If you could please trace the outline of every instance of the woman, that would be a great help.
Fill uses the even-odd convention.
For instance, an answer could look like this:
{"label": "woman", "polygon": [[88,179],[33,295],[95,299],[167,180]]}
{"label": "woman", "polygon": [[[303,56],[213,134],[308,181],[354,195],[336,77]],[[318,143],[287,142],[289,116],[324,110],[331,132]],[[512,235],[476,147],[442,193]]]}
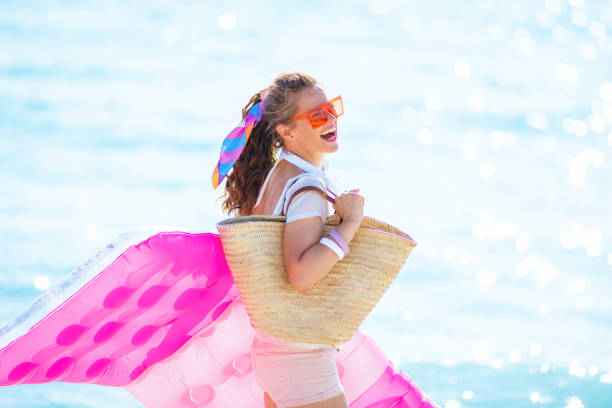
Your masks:
{"label": "woman", "polygon": [[[397,369],[370,337],[357,330],[338,354],[340,346],[289,342],[253,331],[224,254],[219,234],[174,231],[157,233],[142,241],[141,232],[121,236],[34,301],[31,307],[0,328],[0,386],[58,381],[123,387],[148,407],[191,406],[261,407],[260,390],[253,387],[253,375],[264,391],[265,407],[347,407],[347,398],[358,407],[436,408],[404,373]],[[344,256],[363,215],[363,198],[354,190],[342,195],[324,170],[323,155],[337,150],[335,119],[342,114],[341,97],[329,100],[314,79],[302,73],[281,74],[264,94],[254,96],[243,113],[249,119],[227,136],[213,180],[213,186],[236,164],[228,179],[225,209],[240,214],[287,214],[283,248],[290,282],[298,291],[307,292]],[[336,195],[335,210],[344,218],[340,227],[321,238],[324,219],[330,210],[318,188]],[[279,146],[284,148],[275,160],[274,152]]]}
{"label": "woman", "polygon": [[[244,119],[253,106],[261,102],[259,120],[252,129],[246,143],[226,181],[226,199],[223,204],[224,210],[238,215],[263,214],[273,215],[286,214],[287,218],[283,241],[284,254],[289,281],[296,290],[304,293],[323,278],[343,256],[362,219],[364,199],[356,189],[340,194],[338,188],[325,172],[324,156],[338,149],[336,121],[342,113],[341,97],[329,101],[324,91],[313,77],[303,73],[292,72],[279,75],[268,89],[254,95],[242,111]],[[252,362],[257,381],[264,391],[266,407],[338,408],[347,407],[347,402],[337,374],[334,356],[340,347],[322,344],[293,343],[257,332],[252,345]],[[323,237],[324,220],[331,210],[321,192],[307,188],[317,185],[332,192],[336,197],[333,207],[343,220],[337,230],[340,235]],[[276,153],[280,147],[282,151],[276,160]]]}

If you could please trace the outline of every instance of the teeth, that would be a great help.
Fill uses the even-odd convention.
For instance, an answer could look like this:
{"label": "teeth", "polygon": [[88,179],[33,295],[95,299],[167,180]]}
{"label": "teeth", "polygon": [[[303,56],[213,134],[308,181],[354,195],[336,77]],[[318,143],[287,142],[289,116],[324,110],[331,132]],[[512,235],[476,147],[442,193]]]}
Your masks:
{"label": "teeth", "polygon": [[335,127],[331,129],[322,134],[322,135],[326,135],[331,133],[337,130],[336,129]]}

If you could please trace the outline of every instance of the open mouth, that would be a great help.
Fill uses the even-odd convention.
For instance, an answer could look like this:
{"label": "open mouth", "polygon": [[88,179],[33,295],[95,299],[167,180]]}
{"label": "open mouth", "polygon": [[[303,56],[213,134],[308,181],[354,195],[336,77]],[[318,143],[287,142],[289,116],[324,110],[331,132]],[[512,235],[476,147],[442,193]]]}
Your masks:
{"label": "open mouth", "polygon": [[325,133],[324,132],[321,136],[325,141],[332,142],[336,141],[337,137],[337,129],[335,128],[333,128],[331,129]]}

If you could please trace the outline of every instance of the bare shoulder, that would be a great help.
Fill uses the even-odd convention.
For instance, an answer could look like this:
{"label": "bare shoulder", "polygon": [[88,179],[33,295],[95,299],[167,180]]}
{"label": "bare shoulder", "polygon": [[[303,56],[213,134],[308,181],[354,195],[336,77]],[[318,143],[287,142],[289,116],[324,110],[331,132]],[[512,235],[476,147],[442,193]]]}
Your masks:
{"label": "bare shoulder", "polygon": [[252,213],[261,215],[266,214],[272,214],[287,182],[292,178],[300,175],[303,171],[289,162],[282,160],[278,165],[271,176],[265,191],[263,193],[262,199],[258,206],[253,208]]}

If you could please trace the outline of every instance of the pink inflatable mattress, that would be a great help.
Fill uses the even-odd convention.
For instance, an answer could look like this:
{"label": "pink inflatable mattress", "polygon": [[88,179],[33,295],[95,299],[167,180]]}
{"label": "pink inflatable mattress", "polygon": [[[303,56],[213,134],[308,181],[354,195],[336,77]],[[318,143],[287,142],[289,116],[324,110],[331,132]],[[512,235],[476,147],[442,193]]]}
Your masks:
{"label": "pink inflatable mattress", "polygon": [[[56,381],[123,387],[147,407],[264,407],[263,393],[255,380],[251,366],[250,349],[254,332],[227,265],[219,237],[215,233],[163,232],[148,236],[142,231],[122,236],[37,299],[28,310],[0,328],[0,385],[29,384]],[[351,408],[380,407],[430,408],[435,406],[403,372],[396,369],[371,337],[358,330],[335,357],[340,379]]]}

